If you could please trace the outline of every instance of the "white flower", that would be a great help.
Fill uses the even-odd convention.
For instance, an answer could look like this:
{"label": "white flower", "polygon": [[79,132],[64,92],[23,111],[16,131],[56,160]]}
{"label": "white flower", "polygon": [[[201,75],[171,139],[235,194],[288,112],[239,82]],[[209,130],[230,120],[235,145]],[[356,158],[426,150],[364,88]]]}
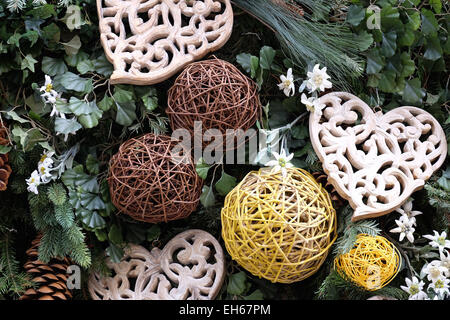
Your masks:
{"label": "white flower", "polygon": [[412,199],[403,204],[400,208],[396,209],[396,211],[405,216],[411,221],[414,226],[416,226],[416,220],[415,216],[422,214],[424,214],[422,212],[418,211],[414,211],[412,210],[413,206],[413,199],[411,198]]}
{"label": "white flower", "polygon": [[440,278],[433,282],[429,285],[429,288],[433,288],[436,293],[441,296],[448,295],[450,294],[449,290],[449,286],[448,284],[450,281],[450,280],[443,277]]}
{"label": "white flower", "polygon": [[52,177],[52,174],[50,173],[51,165],[50,165],[46,163],[39,163],[38,165],[38,169],[42,183],[48,183]]}
{"label": "white flower", "polygon": [[[447,269],[444,273],[446,277],[450,277],[450,254],[448,251],[441,251],[440,254],[440,265],[445,268]],[[443,253],[445,252],[445,254]]]}
{"label": "white flower", "polygon": [[411,221],[405,216],[401,216],[399,220],[395,220],[396,223],[398,227],[391,230],[390,231],[390,232],[395,233],[400,233],[399,240],[400,241],[404,241],[402,240],[406,237],[412,243],[414,242],[414,238],[413,234],[415,230]]}
{"label": "white flower", "polygon": [[54,163],[54,159],[53,161],[52,157],[54,154],[54,152],[48,151],[47,151],[43,153],[40,160],[39,159],[39,164],[43,164],[47,166],[50,166]]}
{"label": "white flower", "polygon": [[410,278],[405,278],[406,286],[400,286],[402,290],[403,290],[409,294],[409,300],[424,300],[428,299],[428,298],[427,294],[423,291],[424,282],[423,281],[419,281],[416,277],[412,277],[412,280],[408,279]]}
{"label": "white flower", "polygon": [[430,281],[434,282],[442,277],[443,275],[447,270],[447,268],[442,266],[439,260],[434,260],[426,265],[426,267],[424,267],[423,272],[427,275],[427,279]]}
{"label": "white flower", "polygon": [[314,113],[319,116],[323,115],[322,114],[322,110],[325,106],[325,104],[319,102],[321,101],[317,98],[313,97],[306,98],[308,97],[303,93],[301,97],[301,103],[303,103],[308,111]]}
{"label": "white flower", "polygon": [[287,157],[284,149],[283,149],[280,154],[273,152],[272,153],[276,160],[272,160],[266,163],[266,166],[273,167],[272,171],[277,172],[281,170],[283,176],[284,178],[287,174],[287,168],[290,168],[294,166],[289,162],[293,157],[293,153],[288,156]]}
{"label": "white flower", "polygon": [[65,102],[67,100],[63,98],[61,98],[61,94],[60,92],[56,98],[54,103],[52,103],[52,110],[50,114],[50,117],[55,116],[60,117],[64,119],[66,119],[65,114],[61,111],[58,109],[58,105],[56,102],[56,101],[57,99]]}
{"label": "white flower", "polygon": [[326,74],[327,68],[320,69],[319,64],[316,64],[313,69],[312,72],[307,72],[307,75],[308,79],[306,85],[310,92],[316,91],[317,90],[322,91],[326,91],[324,90],[332,87],[332,83],[328,80],[330,77],[327,73]]}
{"label": "white flower", "polygon": [[58,97],[58,93],[53,89],[53,85],[51,77],[47,75],[45,75],[45,82],[44,86],[40,87],[40,91],[44,93],[40,96],[44,99],[45,103],[55,104]]}
{"label": "white flower", "polygon": [[283,90],[284,94],[289,97],[290,95],[294,95],[295,91],[294,79],[292,73],[292,68],[289,68],[286,76],[282,75],[280,76],[280,80],[282,81],[278,86],[280,90]]}
{"label": "white flower", "polygon": [[446,236],[447,236],[446,232],[444,231],[440,234],[436,231],[434,229],[434,236],[432,235],[424,235],[424,237],[430,240],[432,240],[428,243],[433,247],[434,247],[438,248],[440,252],[442,252],[444,248],[450,248],[450,240],[446,240]]}
{"label": "white flower", "polygon": [[38,190],[37,188],[40,184],[41,182],[39,172],[36,170],[35,169],[32,173],[30,178],[28,179],[26,179],[26,181],[28,185],[27,190],[36,194],[38,194]]}

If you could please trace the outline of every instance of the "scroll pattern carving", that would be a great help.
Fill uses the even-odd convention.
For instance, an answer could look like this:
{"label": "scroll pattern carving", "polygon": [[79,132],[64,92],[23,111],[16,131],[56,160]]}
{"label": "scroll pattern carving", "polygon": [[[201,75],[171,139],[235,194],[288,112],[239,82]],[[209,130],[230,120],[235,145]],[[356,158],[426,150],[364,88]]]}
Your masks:
{"label": "scroll pattern carving", "polygon": [[326,105],[321,115],[311,114],[309,127],[312,144],[321,162],[330,182],[342,197],[346,198],[354,210],[353,221],[382,215],[391,212],[404,203],[413,192],[423,187],[424,183],[444,162],[447,152],[447,144],[444,131],[436,119],[425,111],[419,108],[408,106],[399,107],[384,114],[380,112],[374,113],[370,107],[356,96],[343,92],[325,94],[319,99]]}
{"label": "scroll pattern carving", "polygon": [[108,258],[107,263],[113,274],[111,277],[102,277],[95,273],[91,274],[89,281],[89,290],[91,297],[95,300],[203,300],[214,299],[221,287],[224,279],[225,271],[223,250],[217,240],[207,232],[193,229],[181,233],[168,242],[162,250],[155,248],[150,252],[141,246],[131,244],[127,247],[125,255],[120,263],[113,263]]}
{"label": "scroll pattern carving", "polygon": [[166,80],[189,63],[200,58],[224,45],[231,35],[233,23],[233,11],[229,0],[97,0],[97,5],[102,46],[108,59],[114,66],[114,71],[111,77],[111,83],[126,83],[140,85],[154,84]]}

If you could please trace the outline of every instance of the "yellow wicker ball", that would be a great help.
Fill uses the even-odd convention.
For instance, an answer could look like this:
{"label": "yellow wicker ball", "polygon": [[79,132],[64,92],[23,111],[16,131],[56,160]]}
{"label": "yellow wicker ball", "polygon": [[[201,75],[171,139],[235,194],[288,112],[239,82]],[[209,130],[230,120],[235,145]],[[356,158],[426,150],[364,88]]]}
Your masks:
{"label": "yellow wicker ball", "polygon": [[369,291],[377,290],[388,284],[398,273],[401,260],[398,250],[392,243],[382,236],[371,236],[364,234],[358,234],[354,247],[347,253],[339,255],[334,262],[334,266],[341,276],[347,277],[358,285]]}
{"label": "yellow wicker ball", "polygon": [[287,169],[287,174],[284,178],[280,172],[276,173],[267,168],[263,168],[258,171],[252,171],[226,196],[224,207],[221,212],[222,228],[222,235],[227,250],[233,259],[252,274],[274,282],[285,283],[290,283],[303,280],[316,272],[325,260],[330,247],[336,239],[336,214],[327,191],[306,171],[296,168]]}

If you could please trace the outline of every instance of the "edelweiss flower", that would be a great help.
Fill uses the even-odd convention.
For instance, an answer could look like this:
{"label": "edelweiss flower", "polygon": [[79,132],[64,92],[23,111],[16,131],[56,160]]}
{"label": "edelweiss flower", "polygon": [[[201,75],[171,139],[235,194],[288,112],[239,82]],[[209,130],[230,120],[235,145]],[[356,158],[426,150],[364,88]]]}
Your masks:
{"label": "edelweiss flower", "polygon": [[273,152],[272,153],[276,160],[272,160],[266,163],[266,166],[273,167],[272,171],[277,172],[281,170],[283,176],[284,178],[287,174],[287,168],[290,168],[294,166],[289,162],[292,158],[295,155],[291,154],[287,157],[284,149],[283,149],[280,154]]}
{"label": "edelweiss flower", "polygon": [[310,92],[312,92],[317,90],[322,91],[326,91],[324,90],[332,87],[332,83],[328,80],[331,77],[326,73],[327,69],[326,67],[320,69],[319,64],[316,64],[313,69],[312,72],[307,72],[307,75],[308,79],[306,85]]}
{"label": "edelweiss flower", "polygon": [[52,176],[50,172],[51,166],[50,164],[44,163],[39,163],[38,165],[38,169],[42,183],[46,183],[49,182]]}
{"label": "edelweiss flower", "polygon": [[431,262],[423,269],[423,272],[427,275],[427,279],[430,281],[434,282],[439,279],[442,278],[443,274],[447,271],[447,268],[442,266],[439,260],[435,260]]}
{"label": "edelweiss flower", "polygon": [[413,198],[402,205],[400,208],[396,209],[396,211],[405,216],[411,221],[412,225],[416,226],[416,220],[415,216],[422,214],[424,214],[422,212],[418,211],[414,211],[412,210],[413,206]]}
{"label": "edelweiss flower", "polygon": [[322,112],[322,110],[325,106],[325,104],[319,102],[321,101],[317,98],[313,97],[306,98],[308,97],[303,93],[301,97],[301,103],[303,103],[306,107],[307,110],[318,115],[319,116],[321,116]]}
{"label": "edelweiss flower", "polygon": [[289,97],[290,95],[294,95],[295,91],[294,79],[292,73],[292,68],[289,68],[286,76],[282,75],[280,76],[280,80],[282,81],[278,86],[280,90],[283,90],[284,94]]}
{"label": "edelweiss flower", "polygon": [[54,163],[54,159],[53,161],[52,157],[54,154],[54,152],[47,151],[43,153],[40,160],[39,159],[39,164],[43,164],[47,166],[52,165]]}
{"label": "edelweiss flower", "polygon": [[449,290],[449,286],[448,284],[450,281],[450,280],[443,277],[440,278],[430,284],[429,287],[434,289],[434,290],[437,294],[441,296],[448,295],[450,294]]}
{"label": "edelweiss flower", "polygon": [[413,234],[415,230],[411,221],[405,216],[401,216],[399,220],[395,220],[396,223],[398,227],[391,230],[390,231],[390,232],[395,233],[400,233],[399,240],[400,241],[404,241],[402,240],[406,237],[412,243],[414,242],[414,238]]}
{"label": "edelweiss flower", "polygon": [[424,300],[428,299],[428,298],[427,294],[423,291],[424,282],[423,281],[419,281],[416,277],[412,277],[412,280],[408,279],[410,278],[405,278],[406,286],[400,286],[402,290],[403,290],[409,294],[409,300]]}
{"label": "edelweiss flower", "polygon": [[39,186],[41,182],[41,178],[38,171],[36,170],[35,169],[32,173],[30,178],[28,179],[26,179],[26,181],[28,185],[27,190],[36,194],[38,194],[38,191],[37,187]]}
{"label": "edelweiss flower", "polygon": [[446,240],[446,236],[447,236],[446,232],[444,231],[440,234],[436,231],[434,229],[434,236],[432,235],[424,235],[424,237],[430,240],[431,240],[429,244],[433,247],[434,247],[438,248],[440,252],[442,252],[444,248],[450,248],[450,240]]}
{"label": "edelweiss flower", "polygon": [[[441,251],[440,254],[440,265],[445,268],[447,269],[444,273],[446,277],[450,277],[450,254],[448,251]],[[445,252],[445,254],[443,253]]]}
{"label": "edelweiss flower", "polygon": [[50,114],[50,117],[55,116],[60,117],[64,119],[66,119],[65,114],[61,111],[58,109],[58,105],[56,102],[56,100],[60,100],[65,102],[67,100],[62,98],[61,97],[61,93],[59,93],[55,100],[55,101],[52,106],[52,110]]}
{"label": "edelweiss flower", "polygon": [[58,96],[58,93],[53,89],[53,85],[51,77],[47,75],[45,75],[45,82],[44,86],[40,87],[40,91],[44,93],[40,96],[44,99],[45,103],[55,104]]}

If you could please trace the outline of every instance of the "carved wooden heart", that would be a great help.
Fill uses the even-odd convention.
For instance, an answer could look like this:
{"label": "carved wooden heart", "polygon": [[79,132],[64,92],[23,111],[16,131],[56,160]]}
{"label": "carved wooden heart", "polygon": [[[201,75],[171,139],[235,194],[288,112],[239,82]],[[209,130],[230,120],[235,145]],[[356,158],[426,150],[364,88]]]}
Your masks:
{"label": "carved wooden heart", "polygon": [[123,83],[142,85],[147,85],[164,81],[180,70],[190,62],[200,59],[210,52],[218,49],[225,44],[231,35],[233,23],[233,11],[229,0],[97,0],[97,8],[99,17],[100,39],[108,59],[114,66],[114,71],[110,79],[112,84]]}
{"label": "carved wooden heart", "polygon": [[447,144],[444,131],[436,119],[428,113],[419,108],[408,106],[396,108],[383,115],[381,112],[374,113],[370,107],[356,96],[342,91],[323,95],[319,102],[326,104],[321,115],[311,114],[309,124],[310,137],[314,149],[322,163],[324,171],[328,174],[329,181],[336,189],[341,196],[347,199],[354,210],[353,221],[383,215],[394,210],[404,203],[413,192],[423,187],[424,183],[444,162],[447,152]]}
{"label": "carved wooden heart", "polygon": [[225,274],[225,261],[223,251],[217,240],[210,234],[204,231],[194,229],[180,233],[167,243],[163,250],[155,248],[150,252],[141,246],[130,244],[125,251],[125,255],[120,263],[114,263],[107,259],[107,264],[113,273],[111,277],[102,277],[95,273],[91,274],[89,281],[89,290],[91,297],[96,300],[205,300],[214,299],[221,288]]}

